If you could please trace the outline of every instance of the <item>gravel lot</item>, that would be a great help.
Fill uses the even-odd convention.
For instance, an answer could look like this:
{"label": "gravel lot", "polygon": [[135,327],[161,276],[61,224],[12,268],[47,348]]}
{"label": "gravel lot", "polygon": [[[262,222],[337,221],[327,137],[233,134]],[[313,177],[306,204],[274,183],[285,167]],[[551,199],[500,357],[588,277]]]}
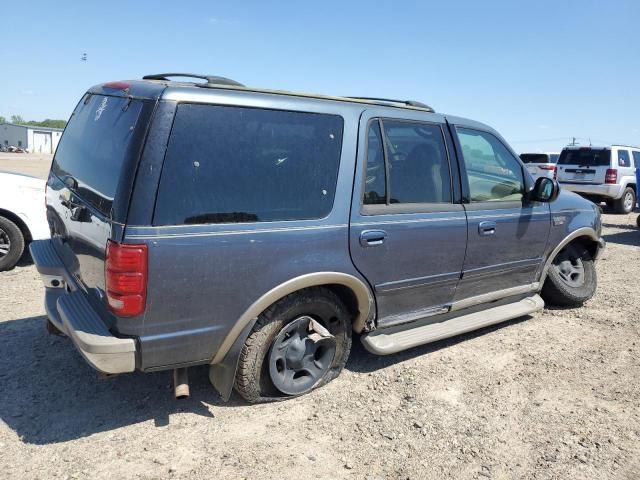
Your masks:
{"label": "gravel lot", "polygon": [[301,398],[275,404],[248,406],[235,397],[223,404],[208,382],[206,367],[191,370],[191,399],[173,401],[169,373],[133,374],[100,380],[66,339],[46,335],[42,286],[34,266],[26,259],[13,271],[0,273],[0,478],[250,478],[273,479],[341,478],[560,479],[640,479],[640,342],[638,322],[640,315],[640,231],[634,228],[635,216],[604,215],[607,250],[598,265],[599,281],[598,295],[583,308],[575,310],[553,310],[385,358],[367,354],[357,341],[346,370],[334,383]]}

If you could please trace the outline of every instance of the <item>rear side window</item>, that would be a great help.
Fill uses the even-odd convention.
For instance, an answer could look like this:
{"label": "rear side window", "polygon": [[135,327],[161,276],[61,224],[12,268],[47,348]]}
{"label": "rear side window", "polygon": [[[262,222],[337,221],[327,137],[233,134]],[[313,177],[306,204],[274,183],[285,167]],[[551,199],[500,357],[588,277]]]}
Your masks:
{"label": "rear side window", "polygon": [[545,154],[520,154],[520,158],[525,164],[532,163],[540,163],[545,164],[550,162],[549,156]]}
{"label": "rear side window", "polygon": [[559,158],[559,154],[549,154],[549,163],[555,164],[557,163]]}
{"label": "rear side window", "polygon": [[579,148],[581,149],[566,149],[561,152],[558,164],[563,165],[592,166],[609,166],[611,159],[611,151],[607,149]]}
{"label": "rear side window", "polygon": [[452,203],[451,177],[447,153],[441,128],[437,125],[425,123],[382,119],[375,119],[369,125],[368,132],[365,186],[363,203],[367,205],[386,204]]}
{"label": "rear side window", "polygon": [[177,110],[164,162],[154,217],[154,225],[256,222],[325,218],[332,209],[337,179],[342,140],[343,122],[342,117],[334,115],[235,107],[188,104],[181,104]]}
{"label": "rear side window", "polygon": [[631,167],[631,162],[628,150],[618,150],[618,166],[621,167]]}
{"label": "rear side window", "polygon": [[636,151],[634,151],[632,152],[634,163],[634,167],[636,168],[640,168],[640,152]]}
{"label": "rear side window", "polygon": [[121,174],[122,167],[131,151],[138,146],[131,144],[136,128],[144,128],[144,125],[137,125],[143,105],[143,101],[119,97],[96,95],[88,95],[76,108],[63,134],[52,165],[52,172],[63,180],[73,190],[106,216],[110,211]]}

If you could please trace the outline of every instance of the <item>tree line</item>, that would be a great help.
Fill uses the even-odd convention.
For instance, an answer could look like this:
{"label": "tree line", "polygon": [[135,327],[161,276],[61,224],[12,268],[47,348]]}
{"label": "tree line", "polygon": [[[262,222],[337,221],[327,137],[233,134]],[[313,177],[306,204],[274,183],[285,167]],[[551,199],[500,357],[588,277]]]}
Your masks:
{"label": "tree line", "polygon": [[18,125],[34,126],[54,128],[64,128],[66,125],[66,120],[48,119],[41,121],[36,121],[32,120],[26,121],[19,115],[12,115],[9,122],[7,122],[6,118],[0,115],[0,124],[5,123],[10,123]]}

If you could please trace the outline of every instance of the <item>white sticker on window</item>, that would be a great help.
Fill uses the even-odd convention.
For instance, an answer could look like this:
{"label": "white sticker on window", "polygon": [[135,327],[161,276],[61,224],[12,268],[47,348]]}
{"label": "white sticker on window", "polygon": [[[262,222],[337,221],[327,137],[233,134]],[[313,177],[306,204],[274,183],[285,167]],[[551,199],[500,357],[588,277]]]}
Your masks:
{"label": "white sticker on window", "polygon": [[101,103],[97,109],[95,115],[94,121],[98,121],[103,113],[107,106],[108,98],[104,97]]}

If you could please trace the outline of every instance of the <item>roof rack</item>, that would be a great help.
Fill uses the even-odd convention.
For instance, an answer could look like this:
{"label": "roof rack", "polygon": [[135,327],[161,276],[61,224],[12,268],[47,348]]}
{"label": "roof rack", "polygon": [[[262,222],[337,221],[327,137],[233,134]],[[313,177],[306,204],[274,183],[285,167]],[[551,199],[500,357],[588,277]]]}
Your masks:
{"label": "roof rack", "polygon": [[219,85],[223,85],[240,87],[244,87],[244,85],[234,80],[220,76],[206,75],[183,73],[162,73],[143,76],[143,80],[155,80],[170,81],[168,77],[179,77],[194,78],[206,80],[206,83],[202,83],[196,84],[197,86],[208,87]]}
{"label": "roof rack", "polygon": [[407,100],[390,99],[386,98],[372,97],[350,96],[344,98],[350,98],[350,99],[371,101],[389,103],[396,104],[400,104],[423,109],[433,113],[435,112],[433,108],[419,101]]}

